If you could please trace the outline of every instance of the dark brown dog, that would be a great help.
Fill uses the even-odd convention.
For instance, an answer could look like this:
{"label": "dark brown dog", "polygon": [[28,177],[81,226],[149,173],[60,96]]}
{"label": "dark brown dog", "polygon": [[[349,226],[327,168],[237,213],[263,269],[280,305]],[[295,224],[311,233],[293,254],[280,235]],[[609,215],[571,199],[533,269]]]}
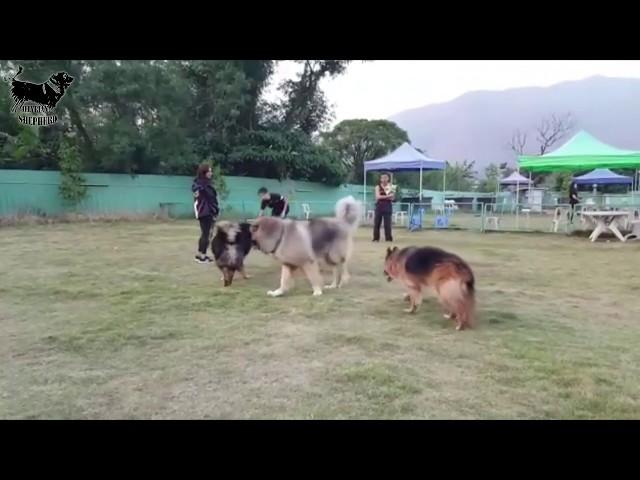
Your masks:
{"label": "dark brown dog", "polygon": [[411,302],[410,308],[404,311],[414,314],[422,301],[422,291],[424,287],[433,288],[446,312],[444,317],[456,320],[456,331],[473,326],[475,319],[475,280],[472,270],[466,262],[456,255],[437,248],[427,247],[408,247],[400,250],[395,246],[394,249],[388,248],[385,261],[384,272],[388,280],[398,279],[407,287],[409,292],[404,297]]}
{"label": "dark brown dog", "polygon": [[246,273],[244,269],[244,259],[250,252],[252,248],[252,241],[249,223],[236,223],[225,221],[221,221],[216,225],[215,234],[211,244],[211,248],[218,268],[222,271],[223,275],[224,286],[231,286],[235,272],[240,272],[244,279],[250,278]]}

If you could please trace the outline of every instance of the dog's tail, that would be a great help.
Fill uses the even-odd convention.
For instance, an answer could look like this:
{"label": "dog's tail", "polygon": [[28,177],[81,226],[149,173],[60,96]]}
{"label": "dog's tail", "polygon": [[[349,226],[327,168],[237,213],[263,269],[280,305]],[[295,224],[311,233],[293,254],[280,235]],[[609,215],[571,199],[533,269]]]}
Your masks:
{"label": "dog's tail", "polygon": [[361,216],[361,204],[352,195],[339,200],[336,205],[335,212],[336,217],[350,226],[354,229],[358,227]]}
{"label": "dog's tail", "polygon": [[8,81],[12,81],[16,79],[23,71],[23,67],[21,66],[19,66],[19,68],[17,72],[14,76],[9,79],[8,77],[7,80]]}
{"label": "dog's tail", "polygon": [[476,305],[475,298],[475,289],[473,273],[470,270],[461,272],[461,275],[450,278],[444,281],[438,290],[439,295],[445,307],[455,314],[457,318],[460,329],[476,326],[476,314],[475,309]]}
{"label": "dog's tail", "polygon": [[[13,77],[7,76],[1,78],[7,83],[11,84],[16,78],[18,76],[22,73],[24,67],[20,66],[17,72]],[[14,104],[14,108],[13,106],[12,111],[15,111],[16,106]]]}

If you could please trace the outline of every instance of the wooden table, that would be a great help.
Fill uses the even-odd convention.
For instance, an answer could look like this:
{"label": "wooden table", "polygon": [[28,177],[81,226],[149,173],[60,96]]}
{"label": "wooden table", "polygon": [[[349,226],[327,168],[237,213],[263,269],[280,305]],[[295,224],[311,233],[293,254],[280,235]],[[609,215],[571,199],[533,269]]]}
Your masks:
{"label": "wooden table", "polygon": [[621,233],[618,227],[618,219],[629,215],[628,212],[620,211],[582,211],[581,215],[596,224],[595,228],[589,237],[591,242],[595,242],[602,232],[608,231],[612,232],[620,241],[624,242],[625,238]]}

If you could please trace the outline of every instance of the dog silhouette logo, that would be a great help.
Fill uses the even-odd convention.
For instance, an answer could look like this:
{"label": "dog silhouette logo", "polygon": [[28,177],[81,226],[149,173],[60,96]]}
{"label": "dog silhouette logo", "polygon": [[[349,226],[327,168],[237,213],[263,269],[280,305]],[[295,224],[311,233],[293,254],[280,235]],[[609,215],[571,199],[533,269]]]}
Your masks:
{"label": "dog silhouette logo", "polygon": [[57,121],[57,117],[53,110],[65,94],[67,90],[75,79],[65,72],[59,72],[52,74],[46,82],[40,83],[34,83],[16,79],[23,71],[23,67],[19,66],[18,72],[11,79],[11,86],[10,91],[14,104],[11,111],[17,114],[18,120],[22,123],[27,125],[40,126],[51,125]]}

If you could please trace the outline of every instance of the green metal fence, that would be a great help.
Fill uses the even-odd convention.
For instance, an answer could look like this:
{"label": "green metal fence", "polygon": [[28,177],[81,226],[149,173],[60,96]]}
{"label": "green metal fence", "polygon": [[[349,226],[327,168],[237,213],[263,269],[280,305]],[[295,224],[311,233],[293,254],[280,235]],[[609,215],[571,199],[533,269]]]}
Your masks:
{"label": "green metal fence", "polygon": [[[30,215],[53,216],[74,212],[102,215],[141,214],[164,213],[172,217],[193,217],[193,200],[190,189],[193,177],[179,176],[104,174],[85,174],[88,191],[86,198],[77,206],[66,205],[59,193],[60,173],[55,171],[0,170],[0,216]],[[263,186],[271,191],[287,195],[292,205],[292,215],[304,216],[302,204],[313,204],[313,214],[331,215],[337,200],[347,195],[362,199],[363,189],[362,185],[349,185],[333,187],[317,183],[296,181],[280,182],[276,180],[247,177],[224,177],[229,195],[221,201],[222,215],[229,217],[252,217],[258,214],[260,204],[256,191]]]}

